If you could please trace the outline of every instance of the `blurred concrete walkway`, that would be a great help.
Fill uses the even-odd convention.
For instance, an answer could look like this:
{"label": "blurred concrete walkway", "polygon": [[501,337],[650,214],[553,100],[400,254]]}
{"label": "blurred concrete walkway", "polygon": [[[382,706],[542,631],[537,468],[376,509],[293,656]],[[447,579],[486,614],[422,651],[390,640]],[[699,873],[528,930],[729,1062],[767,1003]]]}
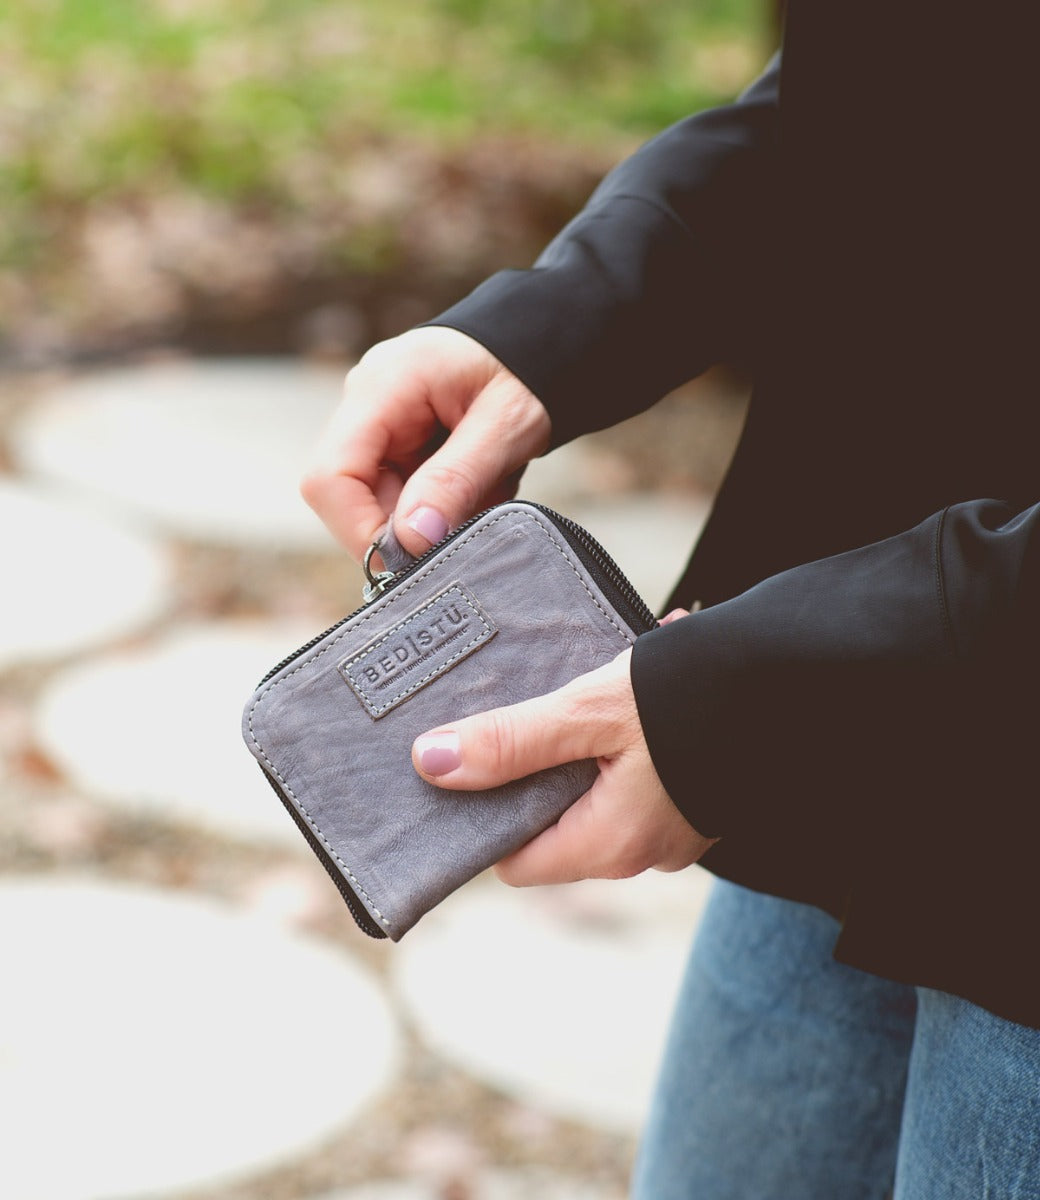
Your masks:
{"label": "blurred concrete walkway", "polygon": [[[433,913],[397,948],[364,940],[238,740],[239,709],[257,679],[276,659],[356,605],[358,576],[299,499],[295,485],[308,449],[339,396],[341,372],[287,361],[159,362],[66,381],[30,398],[9,383],[0,423],[0,516],[7,568],[0,603],[0,942],[5,984],[0,992],[0,1196],[21,1200],[113,1200],[157,1196],[196,1200],[423,1200],[427,1198],[619,1200],[683,955],[707,888],[701,872],[518,893],[481,878]],[[704,518],[705,501],[693,495],[619,495],[611,484],[610,454],[586,439],[534,464],[521,492],[577,518],[605,544],[652,606],[662,602]]]}

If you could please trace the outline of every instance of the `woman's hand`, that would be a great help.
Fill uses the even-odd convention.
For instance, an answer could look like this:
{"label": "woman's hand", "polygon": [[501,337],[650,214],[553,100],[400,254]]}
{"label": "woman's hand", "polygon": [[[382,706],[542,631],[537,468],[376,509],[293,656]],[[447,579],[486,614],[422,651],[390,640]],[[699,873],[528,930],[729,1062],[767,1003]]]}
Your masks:
{"label": "woman's hand", "polygon": [[[308,502],[351,553],[360,558],[392,513],[398,541],[416,555],[481,508],[513,496],[523,466],[549,446],[550,420],[542,402],[480,344],[456,330],[434,327],[414,330],[372,348],[347,376],[344,397],[322,438],[301,489]],[[551,883],[591,877],[627,877],[651,867],[672,871],[693,863],[712,843],[695,832],[662,789],[643,737],[629,677],[629,651],[610,663],[545,696],[469,718],[418,738],[412,752],[417,771],[439,787],[462,790],[488,788],[564,762],[593,757],[601,769],[594,786],[565,812],[558,822],[498,864],[498,875],[512,885]]]}
{"label": "woman's hand", "polygon": [[306,500],[350,553],[360,559],[392,512],[396,536],[406,550],[417,555],[483,507],[513,497],[522,467],[548,447],[551,421],[541,401],[479,343],[451,328],[431,327],[413,330],[371,348],[347,376],[344,396],[320,441],[301,489]]}
{"label": "woman's hand", "polygon": [[596,757],[600,772],[592,788],[563,813],[557,822],[497,865],[498,876],[513,886],[559,883],[593,877],[622,879],[652,867],[669,872],[691,865],[714,843],[695,832],[672,802],[656,774],[641,729],[629,675],[630,649],[607,665],[579,677],[557,691],[512,706],[486,712],[421,735],[413,744],[413,764],[422,777],[438,787],[465,791],[493,787],[564,762]]}

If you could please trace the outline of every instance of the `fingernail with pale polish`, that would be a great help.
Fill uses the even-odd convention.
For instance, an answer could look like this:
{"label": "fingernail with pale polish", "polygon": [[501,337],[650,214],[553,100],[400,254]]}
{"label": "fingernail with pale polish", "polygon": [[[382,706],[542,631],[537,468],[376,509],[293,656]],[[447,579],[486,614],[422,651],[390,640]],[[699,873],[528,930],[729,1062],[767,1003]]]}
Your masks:
{"label": "fingernail with pale polish", "polygon": [[407,526],[422,536],[433,545],[442,540],[448,532],[448,521],[438,512],[429,506],[420,506],[411,513],[406,520]]}
{"label": "fingernail with pale polish", "polygon": [[461,765],[460,738],[454,730],[422,735],[415,742],[416,755],[423,772],[431,776],[438,776],[446,774]]}

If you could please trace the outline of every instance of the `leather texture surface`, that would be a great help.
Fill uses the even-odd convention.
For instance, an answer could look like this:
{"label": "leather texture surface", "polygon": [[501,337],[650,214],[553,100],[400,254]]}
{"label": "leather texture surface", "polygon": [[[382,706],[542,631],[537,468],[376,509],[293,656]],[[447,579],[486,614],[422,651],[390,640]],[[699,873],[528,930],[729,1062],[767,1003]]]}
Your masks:
{"label": "leather texture surface", "polygon": [[[424,782],[411,767],[410,748],[416,735],[456,719],[553,690],[580,674],[611,660],[636,638],[548,517],[522,502],[510,502],[490,511],[423,563],[413,574],[286,665],[257,689],[244,711],[243,732],[247,745],[318,839],[332,863],[388,937],[398,939],[445,896],[555,821],[591,784],[597,771],[592,760],[554,768],[503,787],[478,793],[444,792]],[[409,671],[406,695],[377,717],[347,676],[347,668],[373,672],[366,687],[377,688],[382,670],[392,679],[403,654],[431,655]],[[495,632],[458,657],[442,650],[429,614],[439,615],[443,636],[453,635],[452,608],[461,621],[486,622]],[[433,642],[424,646],[419,631],[430,629]],[[466,605],[454,603],[459,591],[469,598]]]}

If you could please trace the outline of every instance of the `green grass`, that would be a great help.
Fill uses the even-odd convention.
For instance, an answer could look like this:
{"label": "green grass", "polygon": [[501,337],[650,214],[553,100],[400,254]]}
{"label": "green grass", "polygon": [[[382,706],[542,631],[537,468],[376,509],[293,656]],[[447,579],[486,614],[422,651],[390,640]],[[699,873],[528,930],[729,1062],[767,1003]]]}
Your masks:
{"label": "green grass", "polygon": [[0,253],[7,264],[32,264],[68,215],[87,203],[128,202],[172,187],[195,190],[237,203],[306,209],[310,190],[372,136],[417,138],[454,144],[478,136],[524,134],[589,145],[614,143],[644,135],[693,110],[728,97],[758,68],[769,50],[765,0],[10,0],[0,8],[0,202],[4,216]]}
{"label": "green grass", "polygon": [[277,184],[277,166],[284,155],[322,145],[336,147],[366,131],[469,135],[491,129],[601,138],[620,131],[640,133],[730,93],[763,58],[762,0],[413,0],[164,0],[15,0],[0,10],[0,66],[6,79],[4,165],[28,189],[50,186],[56,192],[120,188],[168,169],[208,187],[238,191]]}

